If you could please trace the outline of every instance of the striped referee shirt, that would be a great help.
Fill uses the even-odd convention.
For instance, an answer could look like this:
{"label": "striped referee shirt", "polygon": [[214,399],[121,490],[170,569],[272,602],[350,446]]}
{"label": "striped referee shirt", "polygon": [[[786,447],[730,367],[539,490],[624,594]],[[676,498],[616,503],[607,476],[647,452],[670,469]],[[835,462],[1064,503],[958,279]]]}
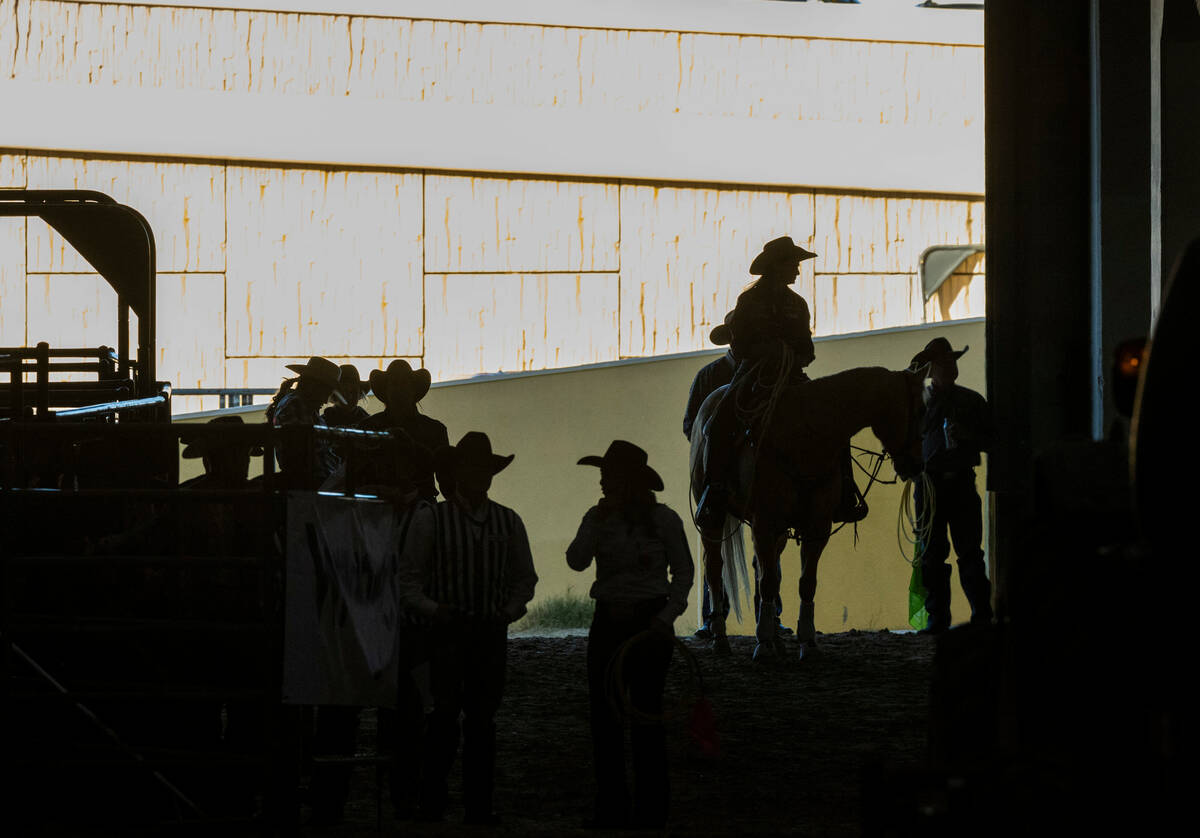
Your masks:
{"label": "striped referee shirt", "polygon": [[439,604],[455,606],[474,618],[483,619],[502,617],[511,622],[524,615],[537,581],[527,534],[522,521],[514,510],[489,500],[476,510],[470,510],[458,496],[434,506],[434,550],[425,553],[427,560],[419,553],[408,554],[408,566],[401,575],[401,596],[404,604],[420,613],[432,616]]}

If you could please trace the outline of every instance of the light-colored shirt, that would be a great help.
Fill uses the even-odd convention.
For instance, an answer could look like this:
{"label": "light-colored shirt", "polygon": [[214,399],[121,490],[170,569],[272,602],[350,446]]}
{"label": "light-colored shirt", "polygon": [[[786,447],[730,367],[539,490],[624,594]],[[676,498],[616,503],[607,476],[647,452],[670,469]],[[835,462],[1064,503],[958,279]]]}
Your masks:
{"label": "light-colored shirt", "polygon": [[667,596],[667,604],[657,617],[669,624],[685,611],[694,576],[694,564],[681,519],[676,513],[664,504],[656,504],[650,522],[631,525],[619,512],[604,513],[597,505],[587,511],[566,554],[568,566],[577,571],[587,570],[594,558],[596,565],[596,580],[590,589],[593,599],[631,602]]}

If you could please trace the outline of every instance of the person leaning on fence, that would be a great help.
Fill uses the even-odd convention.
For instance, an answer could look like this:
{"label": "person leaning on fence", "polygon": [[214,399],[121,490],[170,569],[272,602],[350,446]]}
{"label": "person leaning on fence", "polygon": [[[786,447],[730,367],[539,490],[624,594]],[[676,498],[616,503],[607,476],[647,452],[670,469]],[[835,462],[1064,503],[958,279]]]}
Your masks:
{"label": "person leaning on fence", "polygon": [[971,624],[986,624],[992,620],[991,589],[984,560],[981,500],[976,487],[974,468],[981,463],[980,452],[990,450],[993,431],[989,404],[981,394],[956,384],[959,372],[957,361],[970,347],[955,351],[945,337],[935,337],[913,359],[910,368],[916,370],[927,364],[931,383],[925,393],[926,410],[922,419],[922,451],[927,482],[917,480],[915,495],[917,521],[930,520],[930,527],[921,556],[921,572],[926,591],[925,605],[929,621],[922,633],[941,633],[950,626],[950,568],[947,563],[952,539],[958,559],[959,579],[972,610]]}
{"label": "person leaning on fence", "polygon": [[400,580],[401,599],[405,606],[430,619],[430,685],[434,707],[428,717],[420,799],[421,819],[435,821],[443,819],[448,801],[447,779],[457,753],[461,727],[463,743],[463,796],[467,823],[492,826],[500,821],[492,809],[496,747],[495,714],[499,708],[505,681],[508,625],[524,615],[537,581],[525,526],[516,512],[488,499],[493,477],[509,465],[515,455],[494,455],[489,437],[481,432],[469,432],[456,444],[437,452],[437,469],[452,476],[456,488],[452,496],[435,507],[435,548],[432,557],[406,553]]}
{"label": "person leaning on fence", "polygon": [[[662,479],[648,464],[646,451],[628,441],[614,440],[603,456],[585,456],[578,464],[600,467],[601,500],[586,513],[566,554],[568,566],[577,571],[586,570],[595,559],[597,576],[590,595],[596,600],[587,653],[590,717],[597,788],[593,826],[605,828],[638,827],[660,828],[667,822],[669,791],[665,728],[661,718],[666,675],[673,650],[675,619],[685,611],[694,575],[694,564],[680,517],[667,506],[656,501],[654,492],[663,489]],[[632,802],[625,781],[622,712],[630,714],[634,783]],[[623,695],[613,682],[619,676],[628,690],[628,710],[613,705]]]}
{"label": "person leaning on fence", "polygon": [[[420,412],[417,406],[431,388],[431,374],[425,369],[413,370],[407,361],[399,359],[390,363],[385,371],[377,370],[371,372],[369,379],[372,392],[385,406],[384,410],[365,419],[357,426],[363,429],[381,431],[395,428],[402,430],[417,444],[424,447],[431,455],[450,444],[445,424]],[[424,498],[431,502],[437,502],[438,490],[435,484],[433,468],[418,477],[418,488]],[[443,486],[443,494],[448,497],[451,491],[449,486]]]}
{"label": "person leaning on fence", "polygon": [[[340,377],[340,367],[325,358],[311,357],[305,365],[289,364],[286,368],[298,373],[297,377],[284,380],[266,410],[267,421],[274,427],[325,427],[326,423],[319,411],[332,398],[342,400],[336,390]],[[333,472],[340,461],[329,439],[314,438],[311,450],[302,440],[285,438],[280,443],[277,451],[282,481],[289,488],[317,489]]]}

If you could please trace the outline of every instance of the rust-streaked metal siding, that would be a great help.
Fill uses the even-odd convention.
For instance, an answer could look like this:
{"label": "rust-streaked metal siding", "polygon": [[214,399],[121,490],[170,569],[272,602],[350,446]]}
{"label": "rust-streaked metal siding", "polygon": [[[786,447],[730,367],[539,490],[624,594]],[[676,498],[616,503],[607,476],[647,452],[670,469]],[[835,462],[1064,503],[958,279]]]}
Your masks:
{"label": "rust-streaked metal siding", "polygon": [[965,126],[982,122],[982,49],[974,47],[809,38],[603,30],[551,26],[352,17],[332,15],[132,6],[39,0],[0,0],[1,17],[16,24],[0,28],[0,73],[23,80],[154,88],[252,92],[289,96],[366,96],[403,101],[732,116],[749,122],[762,119],[849,121],[883,125]]}

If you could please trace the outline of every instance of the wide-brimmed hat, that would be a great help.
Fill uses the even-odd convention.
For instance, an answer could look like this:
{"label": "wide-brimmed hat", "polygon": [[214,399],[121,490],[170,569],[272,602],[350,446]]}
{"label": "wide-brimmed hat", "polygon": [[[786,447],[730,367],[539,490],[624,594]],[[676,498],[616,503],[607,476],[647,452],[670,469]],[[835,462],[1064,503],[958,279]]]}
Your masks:
{"label": "wide-brimmed hat", "polygon": [[514,454],[504,456],[493,453],[491,442],[486,433],[476,431],[466,432],[456,445],[443,447],[435,455],[435,462],[439,471],[457,468],[461,466],[474,467],[487,470],[494,474],[498,473],[508,466],[515,458]]}
{"label": "wide-brimmed hat", "polygon": [[387,383],[394,378],[410,393],[414,402],[419,402],[429,390],[431,383],[431,374],[424,368],[414,370],[406,360],[398,359],[391,362],[385,371],[381,370],[373,370],[369,376],[370,389],[379,400],[387,404]]}
{"label": "wide-brimmed hat", "polygon": [[732,328],[733,310],[725,315],[723,322],[712,329],[709,336],[712,344],[721,346],[730,344],[733,337]]}
{"label": "wide-brimmed hat", "polygon": [[300,379],[313,379],[327,384],[335,388],[340,380],[341,369],[336,364],[324,358],[315,356],[310,358],[306,364],[286,364],[286,368],[299,374]]}
{"label": "wide-brimmed hat", "polygon": [[663,481],[657,472],[648,465],[648,455],[646,451],[633,443],[623,440],[613,440],[603,456],[589,455],[578,460],[579,465],[597,466],[602,469],[635,476],[645,479],[652,491],[659,491],[663,489]]}
{"label": "wide-brimmed hat", "polygon": [[954,350],[946,338],[939,336],[929,341],[923,350],[914,356],[909,366],[910,369],[915,369],[927,363],[948,359],[956,360],[968,351],[969,346],[965,346],[960,350]]}
{"label": "wide-brimmed hat", "polygon": [[765,243],[762,252],[755,257],[750,266],[749,273],[756,276],[760,276],[766,273],[774,266],[791,261],[800,262],[817,256],[817,254],[795,244],[790,236],[783,236]]}
{"label": "wide-brimmed hat", "polygon": [[[248,448],[251,456],[260,456],[263,452],[262,447],[234,439],[223,438],[215,434],[203,434],[186,441],[181,457],[185,459],[198,459],[216,450],[232,448]],[[219,425],[244,426],[244,421],[239,415],[227,415],[213,418],[206,424],[213,425]]]}
{"label": "wide-brimmed hat", "polygon": [[361,397],[364,391],[359,373],[356,367],[351,364],[344,364],[339,366],[340,376],[338,384],[338,389],[348,393],[351,388],[356,389]]}

